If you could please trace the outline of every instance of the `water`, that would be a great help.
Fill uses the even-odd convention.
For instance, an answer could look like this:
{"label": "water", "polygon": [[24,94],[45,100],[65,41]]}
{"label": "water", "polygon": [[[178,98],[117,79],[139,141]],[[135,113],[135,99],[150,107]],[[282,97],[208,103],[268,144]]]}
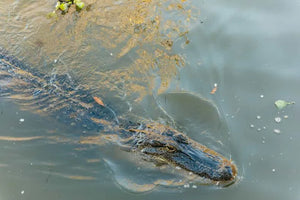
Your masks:
{"label": "water", "polygon": [[[160,27],[150,25],[146,18],[140,18],[133,11],[129,18],[127,12],[121,9],[123,5],[121,0],[111,7],[111,1],[86,1],[87,4],[92,4],[91,11],[65,16],[57,21],[44,17],[54,9],[55,1],[22,1],[3,0],[0,4],[0,45],[25,62],[45,73],[67,73],[91,87],[96,94],[111,104],[118,113],[128,113],[148,119],[173,123],[193,138],[232,157],[239,169],[240,180],[231,187],[221,189],[204,186],[171,188],[159,187],[153,191],[138,195],[127,191],[119,184],[118,176],[141,178],[126,168],[136,168],[139,166],[118,158],[119,150],[115,146],[96,144],[87,145],[80,143],[82,132],[43,115],[36,114],[17,105],[12,100],[0,98],[1,151],[0,156],[0,200],[21,199],[152,199],[295,199],[299,198],[299,150],[298,104],[300,97],[298,92],[299,78],[299,16],[298,12],[300,5],[298,1],[253,1],[249,2],[233,1],[196,1],[187,3],[193,5],[191,21],[187,22],[186,12],[179,9],[164,10],[164,5],[158,5],[158,11],[139,7],[140,13],[147,13],[151,16],[159,15]],[[274,106],[274,102],[279,99],[297,102],[280,111]],[[183,20],[174,27],[181,30],[166,34],[169,20],[171,24],[179,19]],[[130,29],[132,20],[135,24],[144,19],[143,24],[150,32],[143,32],[141,26],[136,26],[134,30]],[[118,169],[114,171],[113,167],[107,164],[106,160],[119,161]],[[210,107],[202,98],[214,103],[215,107]],[[198,113],[203,105],[207,113]],[[159,172],[154,170],[152,178],[158,176]],[[211,94],[216,82],[218,90]],[[280,124],[273,120],[277,117],[281,118]],[[178,34],[188,30],[187,35]],[[170,40],[174,42],[169,50]],[[142,175],[142,179],[151,180]],[[154,51],[158,46],[161,51]],[[123,34],[117,35],[120,30]]]}

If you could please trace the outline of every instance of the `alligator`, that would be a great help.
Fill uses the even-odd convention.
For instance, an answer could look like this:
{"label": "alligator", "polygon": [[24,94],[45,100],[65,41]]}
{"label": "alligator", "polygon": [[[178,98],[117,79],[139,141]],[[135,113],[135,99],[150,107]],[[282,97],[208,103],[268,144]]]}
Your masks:
{"label": "alligator", "polygon": [[146,124],[141,122],[134,122],[124,119],[119,119],[114,111],[108,106],[92,95],[90,89],[77,83],[65,74],[48,75],[34,70],[10,54],[5,50],[0,47],[0,97],[7,97],[24,101],[34,109],[53,117],[64,123],[79,127],[83,129],[92,130],[98,133],[109,127],[118,133],[122,139],[120,145],[127,148],[120,148],[130,152],[134,152],[148,158],[149,161],[163,163],[182,169],[189,173],[192,173],[215,184],[229,185],[235,182],[237,177],[237,167],[231,159],[228,159],[219,153],[189,138],[185,134],[170,127],[170,126],[157,123]]}

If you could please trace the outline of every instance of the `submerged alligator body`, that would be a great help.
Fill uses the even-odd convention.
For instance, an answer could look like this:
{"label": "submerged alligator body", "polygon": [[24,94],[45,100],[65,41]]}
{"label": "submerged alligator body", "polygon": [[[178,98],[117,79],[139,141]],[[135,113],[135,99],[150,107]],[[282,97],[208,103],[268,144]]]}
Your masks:
{"label": "submerged alligator body", "polygon": [[184,169],[212,182],[210,183],[217,184],[228,185],[234,182],[237,176],[237,169],[234,163],[213,150],[206,147],[187,137],[186,135],[167,126],[158,124],[149,124],[126,122],[126,120],[119,121],[114,111],[107,106],[101,105],[96,102],[89,89],[83,86],[78,85],[67,75],[57,75],[49,76],[35,71],[17,59],[10,55],[4,50],[0,48],[0,96],[20,100],[36,110],[59,119],[65,123],[80,127],[84,129],[95,130],[94,132],[99,132],[109,126],[116,130],[122,139],[121,145],[126,148],[127,151],[139,153],[151,161],[156,162],[161,162]]}

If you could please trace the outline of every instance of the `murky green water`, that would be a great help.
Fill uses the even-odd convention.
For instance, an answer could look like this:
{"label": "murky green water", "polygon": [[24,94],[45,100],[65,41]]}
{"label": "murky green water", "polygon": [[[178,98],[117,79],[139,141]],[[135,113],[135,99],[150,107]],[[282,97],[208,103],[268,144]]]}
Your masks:
{"label": "murky green water", "polygon": [[[289,1],[253,1],[249,2],[233,1],[198,1],[190,2],[192,17],[188,23],[186,12],[179,9],[165,9],[164,5],[154,4],[159,8],[155,10],[137,7],[146,17],[141,19],[135,15],[128,15],[122,8],[127,2],[87,1],[91,5],[91,11],[65,15],[57,21],[44,17],[54,9],[55,1],[24,1],[1,0],[0,5],[0,45],[25,62],[45,73],[67,73],[89,86],[106,101],[111,102],[112,107],[120,113],[128,113],[145,118],[165,122],[172,121],[194,139],[232,157],[239,169],[240,180],[232,186],[223,189],[205,186],[172,188],[158,187],[153,191],[142,194],[136,194],[126,191],[120,184],[120,177],[125,177],[147,181],[164,176],[160,171],[154,169],[150,171],[137,169],[136,164],[130,163],[115,145],[88,145],[79,143],[82,132],[48,117],[25,111],[10,99],[0,98],[0,200],[16,199],[164,199],[300,199],[299,169],[300,163],[298,157],[300,136],[298,123],[300,110],[298,104],[300,97],[298,87],[300,83],[299,56],[300,49],[299,2],[295,0]],[[278,112],[273,103],[279,99],[297,102]],[[172,31],[164,27],[181,20],[176,26],[181,31]],[[218,111],[203,102],[199,97],[211,100],[215,104]],[[152,16],[156,23],[160,22],[158,27],[147,24],[148,16]],[[53,138],[49,140],[34,138],[24,142],[24,138],[44,136]],[[164,39],[174,41],[171,50],[166,45]],[[182,64],[174,65],[178,58],[182,59]],[[149,32],[143,32],[140,24],[144,25]],[[218,91],[211,94],[216,82]],[[187,38],[180,33],[188,30]],[[282,118],[280,124],[275,121],[276,117]],[[168,55],[179,55],[175,59]],[[134,32],[129,28],[134,24]],[[166,1],[166,6],[171,3]],[[118,20],[124,20],[121,24]]]}

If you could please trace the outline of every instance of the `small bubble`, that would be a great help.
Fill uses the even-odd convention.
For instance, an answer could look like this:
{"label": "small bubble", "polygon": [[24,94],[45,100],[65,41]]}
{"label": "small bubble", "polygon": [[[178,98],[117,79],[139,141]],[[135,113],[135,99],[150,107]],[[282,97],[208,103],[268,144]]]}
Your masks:
{"label": "small bubble", "polygon": [[288,115],[284,115],[284,119],[288,119]]}
{"label": "small bubble", "polygon": [[266,141],[262,140],[262,143],[265,144],[265,142]]}
{"label": "small bubble", "polygon": [[261,128],[258,128],[257,131],[260,132],[261,130]]}
{"label": "small bubble", "polygon": [[249,125],[251,126],[249,127],[254,128],[254,125],[252,124]]}
{"label": "small bubble", "polygon": [[258,115],[256,118],[257,119],[261,119],[261,116]]}
{"label": "small bubble", "polygon": [[192,175],[194,174],[191,172],[189,172],[190,177]]}
{"label": "small bubble", "polygon": [[278,129],[274,129],[273,132],[277,134],[280,134],[282,132]]}
{"label": "small bubble", "polygon": [[110,53],[111,56],[113,56],[113,53]]}
{"label": "small bubble", "polygon": [[272,168],[272,172],[275,172],[277,170],[273,169]]}
{"label": "small bubble", "polygon": [[54,63],[57,63],[57,59],[56,60],[55,58]]}
{"label": "small bubble", "polygon": [[22,189],[21,194],[24,194],[25,191],[23,190]]}
{"label": "small bubble", "polygon": [[219,85],[216,83],[214,83],[214,87],[217,87]]}
{"label": "small bubble", "polygon": [[195,185],[193,185],[192,188],[196,189],[198,187]]}
{"label": "small bubble", "polygon": [[266,126],[264,126],[263,129],[266,130]]}
{"label": "small bubble", "polygon": [[26,119],[22,118],[18,120],[21,122],[24,122],[25,120]]}
{"label": "small bubble", "polygon": [[260,95],[260,98],[264,98],[264,95]]}
{"label": "small bubble", "polygon": [[189,184],[186,184],[182,187],[187,188],[191,187],[190,186]]}
{"label": "small bubble", "polygon": [[178,166],[174,167],[178,170],[180,170],[182,168]]}
{"label": "small bubble", "polygon": [[279,117],[275,117],[275,119],[274,119],[276,123],[279,123],[283,120]]}

